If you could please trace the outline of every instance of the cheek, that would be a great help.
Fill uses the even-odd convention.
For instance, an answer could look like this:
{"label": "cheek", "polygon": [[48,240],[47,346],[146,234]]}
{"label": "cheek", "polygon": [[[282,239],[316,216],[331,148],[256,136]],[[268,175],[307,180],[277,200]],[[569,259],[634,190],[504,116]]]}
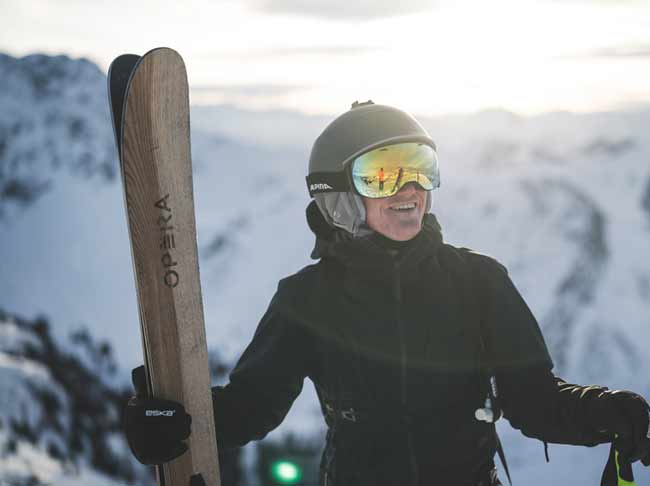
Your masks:
{"label": "cheek", "polygon": [[382,204],[377,201],[365,201],[366,215],[366,223],[374,229],[381,226],[383,218],[382,219],[383,212],[385,209]]}
{"label": "cheek", "polygon": [[366,217],[369,218],[374,217],[379,214],[379,205],[374,201],[370,199],[364,199],[364,204],[366,212]]}
{"label": "cheek", "polygon": [[365,209],[365,215],[366,223],[370,223],[372,220],[374,216],[373,215],[373,209],[374,209],[371,201],[363,197],[363,201]]}
{"label": "cheek", "polygon": [[422,212],[424,212],[426,211],[427,203],[428,193],[425,193],[421,198],[421,202],[420,207],[422,208]]}
{"label": "cheek", "polygon": [[372,222],[376,224],[380,223],[380,222],[382,218],[382,210],[381,206],[377,205],[373,205],[370,209],[368,216],[372,221]]}

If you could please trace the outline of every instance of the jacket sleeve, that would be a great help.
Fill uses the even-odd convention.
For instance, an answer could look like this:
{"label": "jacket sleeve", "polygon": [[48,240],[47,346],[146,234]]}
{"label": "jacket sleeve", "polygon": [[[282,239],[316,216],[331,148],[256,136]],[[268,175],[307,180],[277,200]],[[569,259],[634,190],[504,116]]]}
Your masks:
{"label": "jacket sleeve", "polygon": [[261,320],[252,340],[243,353],[230,375],[229,383],[223,387],[219,386],[212,388],[212,393],[218,446],[224,448],[242,446],[252,440],[259,440],[280,424],[288,412],[293,402],[302,390],[304,378],[310,374],[310,353],[307,333],[305,327],[286,318],[274,305],[275,297]]}
{"label": "jacket sleeve", "polygon": [[608,389],[598,386],[582,386],[568,383],[553,374],[550,369],[541,367],[504,370],[496,374],[500,396],[500,401],[505,417],[513,427],[520,430],[525,436],[551,443],[590,446],[612,441],[613,437],[607,430],[600,428],[598,424],[602,422],[598,413],[603,392]]}
{"label": "jacket sleeve", "polygon": [[596,386],[582,386],[568,383],[552,373],[553,363],[537,321],[502,265],[492,259],[489,269],[483,272],[488,281],[488,301],[483,303],[487,316],[485,324],[490,361],[495,372],[502,410],[513,427],[520,430],[526,436],[553,443],[593,446],[611,440],[611,435],[599,427],[598,413],[602,394],[607,388]]}

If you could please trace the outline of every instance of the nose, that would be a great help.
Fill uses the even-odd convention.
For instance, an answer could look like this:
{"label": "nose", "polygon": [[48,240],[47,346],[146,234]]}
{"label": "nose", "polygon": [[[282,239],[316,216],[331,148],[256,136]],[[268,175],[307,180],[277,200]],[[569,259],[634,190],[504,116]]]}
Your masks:
{"label": "nose", "polygon": [[419,189],[420,189],[416,182],[410,182],[406,184],[398,191],[399,192],[397,193],[405,196],[409,196],[415,194],[415,192]]}

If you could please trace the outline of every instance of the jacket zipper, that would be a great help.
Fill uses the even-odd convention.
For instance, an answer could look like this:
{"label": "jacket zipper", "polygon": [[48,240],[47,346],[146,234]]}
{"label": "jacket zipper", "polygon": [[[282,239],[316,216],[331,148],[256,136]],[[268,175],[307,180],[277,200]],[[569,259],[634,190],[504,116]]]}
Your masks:
{"label": "jacket zipper", "polygon": [[[403,413],[407,413],[407,403],[408,399],[407,394],[407,360],[404,325],[401,314],[402,302],[402,296],[400,266],[398,261],[394,260],[394,284],[393,291],[395,300],[397,304],[395,316],[397,325],[399,330],[400,350],[400,360],[401,398]],[[419,472],[414,447],[410,421],[407,416],[407,448],[411,470],[411,485],[418,486],[419,482]]]}

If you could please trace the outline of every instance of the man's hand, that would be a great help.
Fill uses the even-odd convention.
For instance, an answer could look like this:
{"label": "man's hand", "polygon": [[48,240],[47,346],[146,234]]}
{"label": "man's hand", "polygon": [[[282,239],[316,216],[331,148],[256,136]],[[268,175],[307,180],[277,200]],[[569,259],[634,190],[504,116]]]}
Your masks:
{"label": "man's hand", "polygon": [[187,414],[183,406],[177,402],[148,397],[144,372],[144,366],[133,369],[132,377],[136,395],[129,400],[124,410],[123,424],[128,443],[136,459],[145,465],[155,465],[170,461],[186,452],[188,447],[183,441],[189,437],[191,429],[191,416]]}
{"label": "man's hand", "polygon": [[601,417],[602,423],[606,424],[607,429],[616,434],[614,445],[621,458],[630,463],[640,460],[646,466],[650,466],[650,407],[644,398],[637,394],[629,391],[617,391],[604,392],[601,397],[602,405],[599,412],[607,415]]}

